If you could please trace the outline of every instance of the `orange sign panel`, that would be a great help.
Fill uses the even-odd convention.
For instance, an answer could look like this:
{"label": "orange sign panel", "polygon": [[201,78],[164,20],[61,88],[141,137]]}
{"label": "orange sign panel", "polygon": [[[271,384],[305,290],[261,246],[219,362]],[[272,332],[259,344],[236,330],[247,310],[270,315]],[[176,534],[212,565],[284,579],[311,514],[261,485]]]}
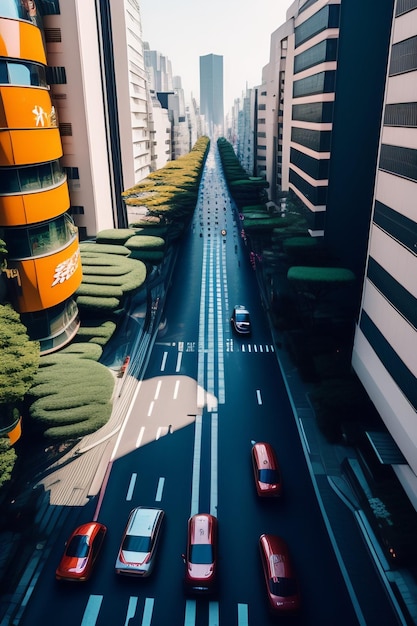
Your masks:
{"label": "orange sign panel", "polygon": [[52,307],[71,297],[81,283],[82,277],[82,269],[78,238],[72,244],[65,249],[46,257],[40,257],[28,260],[11,262],[4,272],[9,279],[14,281],[12,291],[16,300],[16,308],[22,313],[34,312]]}

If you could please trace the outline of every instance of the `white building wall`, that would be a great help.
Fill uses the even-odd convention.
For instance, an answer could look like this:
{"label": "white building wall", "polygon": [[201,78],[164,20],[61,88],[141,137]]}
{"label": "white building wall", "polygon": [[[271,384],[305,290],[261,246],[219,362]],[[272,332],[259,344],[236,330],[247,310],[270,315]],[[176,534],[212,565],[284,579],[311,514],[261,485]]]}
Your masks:
{"label": "white building wall", "polygon": [[77,225],[86,229],[88,235],[93,235],[100,230],[113,227],[113,206],[109,178],[110,165],[109,163],[101,80],[99,48],[97,38],[91,36],[91,32],[96,32],[96,17],[94,5],[80,0],[72,0],[60,4],[61,14],[44,17],[45,28],[58,28],[61,32],[61,42],[46,44],[48,65],[52,67],[65,67],[67,83],[51,86],[51,96],[56,107],[60,124],[70,124],[72,134],[61,137],[64,154],[62,161],[63,166],[78,168],[79,179],[68,180],[71,205],[84,208],[84,214],[73,216]]}
{"label": "white building wall", "polygon": [[[388,370],[358,324],[355,335],[352,362],[354,368],[389,431],[405,457],[407,464],[395,467],[398,476],[417,510],[417,416],[415,408],[395,380],[395,372]],[[377,289],[370,279],[365,280],[360,314],[370,318],[396,355],[406,367],[417,384],[417,330],[409,320],[400,313],[384,294]],[[403,288],[413,297],[417,299],[417,252],[402,244],[394,235],[372,222],[371,227],[368,258],[375,261]],[[375,199],[410,221],[417,222],[416,204],[417,192],[417,181],[378,169],[375,188]],[[385,104],[417,102],[417,71],[410,71],[387,78]],[[417,127],[383,126],[381,132],[381,144],[404,147],[417,151]],[[391,44],[396,43],[417,35],[417,9],[394,19]]]}

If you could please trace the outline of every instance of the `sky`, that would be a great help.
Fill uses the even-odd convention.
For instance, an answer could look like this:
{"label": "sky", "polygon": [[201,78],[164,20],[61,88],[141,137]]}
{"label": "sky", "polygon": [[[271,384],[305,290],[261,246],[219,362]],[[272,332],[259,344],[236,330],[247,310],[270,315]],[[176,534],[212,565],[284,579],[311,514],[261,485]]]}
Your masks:
{"label": "sky", "polygon": [[271,34],[285,22],[287,8],[292,4],[292,0],[139,0],[141,15],[143,40],[148,42],[151,50],[157,50],[171,60],[173,76],[180,76],[187,102],[191,93],[199,101],[199,57],[209,54],[223,55],[224,91],[225,114],[231,109],[235,98],[241,97],[247,86],[253,87],[261,83],[262,69],[269,61]]}

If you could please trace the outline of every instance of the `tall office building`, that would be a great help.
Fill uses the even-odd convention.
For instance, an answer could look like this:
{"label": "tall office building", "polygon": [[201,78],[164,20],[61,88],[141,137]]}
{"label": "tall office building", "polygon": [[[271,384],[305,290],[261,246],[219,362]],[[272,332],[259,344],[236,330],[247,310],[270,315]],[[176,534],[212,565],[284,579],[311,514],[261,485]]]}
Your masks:
{"label": "tall office building", "polygon": [[305,208],[311,235],[323,237],[326,245],[344,266],[353,270],[357,278],[353,308],[356,322],[351,364],[382,419],[380,433],[366,432],[381,463],[391,465],[417,510],[417,316],[417,258],[416,254],[417,230],[416,203],[417,188],[417,0],[386,0],[378,4],[378,28],[368,29],[374,18],[373,7],[359,0],[296,0],[287,11],[287,22],[271,34],[271,58],[263,73],[262,91],[255,117],[266,127],[266,137],[260,137],[261,127],[258,123],[257,163],[265,155],[265,174],[274,193],[292,191]]}
{"label": "tall office building", "polygon": [[200,113],[204,116],[207,130],[210,136],[219,135],[223,134],[224,116],[223,75],[223,57],[219,55],[209,54],[210,55],[200,56]]}
{"label": "tall office building", "polygon": [[142,40],[140,7],[138,0],[121,3],[117,0],[102,0],[96,3],[89,3],[82,0],[37,0],[42,7],[50,90],[52,101],[57,111],[64,153],[62,163],[67,172],[71,203],[70,211],[79,229],[81,238],[93,236],[102,229],[127,226],[126,208],[121,195],[123,191],[146,177],[151,170],[150,136],[148,127],[149,101]]}
{"label": "tall office building", "polygon": [[417,507],[417,237],[417,0],[397,0],[393,22],[378,157],[372,217],[369,237],[367,263],[360,314],[355,336],[352,363],[354,368],[401,453],[384,441],[382,447],[378,449],[378,441],[373,441],[383,463],[391,464],[417,510]]}

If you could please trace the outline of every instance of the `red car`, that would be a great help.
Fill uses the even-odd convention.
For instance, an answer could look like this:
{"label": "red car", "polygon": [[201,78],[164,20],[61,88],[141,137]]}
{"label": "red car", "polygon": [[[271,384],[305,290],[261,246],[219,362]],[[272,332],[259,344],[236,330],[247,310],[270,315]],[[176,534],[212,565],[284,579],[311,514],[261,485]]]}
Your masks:
{"label": "red car", "polygon": [[184,583],[187,590],[197,593],[211,593],[214,589],[216,580],[217,560],[217,549],[218,527],[217,518],[209,514],[196,514],[189,519],[188,526],[187,553],[183,557],[186,567]]}
{"label": "red car", "polygon": [[281,474],[277,459],[273,448],[269,443],[259,442],[253,445],[252,450],[252,458],[255,482],[258,495],[261,497],[278,497],[282,495],[282,485]]}
{"label": "red car", "polygon": [[300,595],[297,581],[286,542],[281,538],[277,536],[268,534],[262,534],[259,540],[260,553],[264,574],[270,610],[276,614],[289,614],[297,612],[300,608]]}
{"label": "red car", "polygon": [[66,543],[66,547],[56,572],[56,580],[84,581],[88,579],[91,575],[93,567],[98,555],[107,531],[106,525],[96,522],[91,522],[82,525],[75,529]]}

